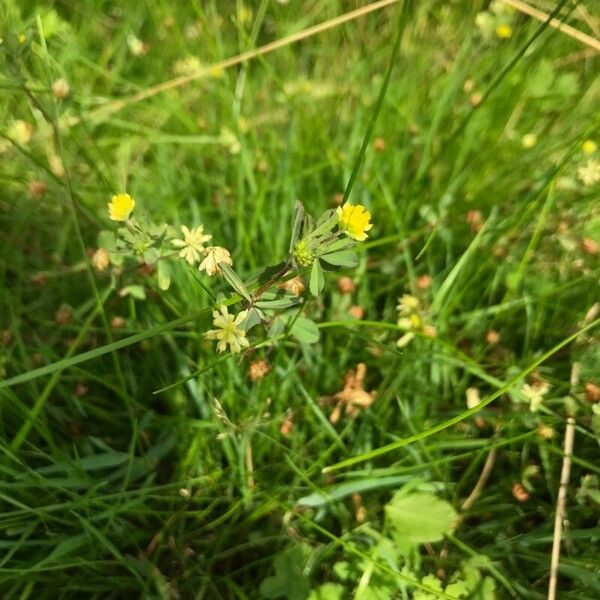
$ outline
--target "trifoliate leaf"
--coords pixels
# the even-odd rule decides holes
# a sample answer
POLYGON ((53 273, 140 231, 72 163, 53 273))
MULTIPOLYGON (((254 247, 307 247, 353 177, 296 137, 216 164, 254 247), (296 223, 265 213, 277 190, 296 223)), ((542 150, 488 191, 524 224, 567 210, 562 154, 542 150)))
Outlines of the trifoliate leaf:
POLYGON ((398 538, 405 539, 414 545, 436 542, 442 540, 444 536, 452 531, 456 520, 456 513, 449 503, 429 493, 414 493, 406 495, 400 490, 385 507, 386 523, 396 531, 398 538))
POLYGON ((307 559, 308 549, 303 546, 293 546, 277 556, 274 560, 275 575, 274 575, 263 580, 260 586, 260 593, 265 597, 271 599, 283 598, 289 600, 306 600, 310 592, 310 588, 307 577, 304 574, 303 569, 307 559))
POLYGON ((245 332, 249 331, 253 327, 261 323, 265 315, 259 310, 254 307, 248 310, 247 316, 242 325, 245 332))
POLYGON ((251 301, 251 297, 245 285, 240 278, 230 266, 224 262, 220 262, 218 266, 228 284, 239 294, 243 297, 250 302, 251 301))
POLYGON ((308 344, 313 344, 318 342, 320 337, 320 333, 316 323, 309 319, 302 317, 298 317, 291 327, 290 333, 294 337, 301 343, 308 344))
POLYGON ((319 260, 315 259, 312 266, 311 271, 310 281, 309 288, 311 293, 314 297, 318 297, 321 293, 324 287, 324 276, 322 267, 319 260))
POLYGON ((320 247, 323 253, 331 253, 336 252, 341 250, 345 250, 356 246, 356 242, 351 238, 347 237, 344 237, 322 245, 320 247))
POLYGON ((308 600, 343 600, 345 588, 341 585, 336 583, 326 583, 310 593, 308 600))
POLYGON ((356 252, 348 250, 344 250, 342 251, 334 252, 322 255, 320 258, 330 264, 335 266, 348 267, 356 267, 358 264, 358 256, 356 252))
POLYGON ((331 232, 339 220, 337 213, 334 209, 332 209, 325 212, 318 220, 315 225, 314 230, 310 233, 311 237, 319 237, 331 232))

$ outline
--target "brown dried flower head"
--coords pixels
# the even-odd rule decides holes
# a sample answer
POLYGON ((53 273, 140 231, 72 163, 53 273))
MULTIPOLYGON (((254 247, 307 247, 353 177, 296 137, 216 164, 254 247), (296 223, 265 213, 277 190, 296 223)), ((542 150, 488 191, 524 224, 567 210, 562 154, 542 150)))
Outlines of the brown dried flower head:
POLYGON ((528 500, 530 496, 527 491, 521 483, 514 483, 511 489, 513 497, 520 502, 524 502, 528 500))
POLYGON ((600 386, 590 381, 585 384, 585 390, 584 395, 585 399, 589 402, 595 403, 596 402, 600 402, 600 386))
POLYGON ((342 276, 337 280, 337 284, 339 291, 343 294, 350 294, 354 292, 356 288, 354 281, 350 277, 346 276, 342 276))
POLYGON ((301 296, 305 289, 304 282, 299 275, 280 284, 280 288, 281 288, 298 297, 301 296))
POLYGON ((110 263, 110 256, 107 250, 103 248, 98 248, 93 254, 91 260, 93 267, 97 270, 101 272, 106 270, 110 263))
POLYGON ((258 381, 266 376, 269 372, 271 368, 268 362, 264 359, 260 359, 250 363, 248 371, 248 376, 251 381, 254 382, 258 381))

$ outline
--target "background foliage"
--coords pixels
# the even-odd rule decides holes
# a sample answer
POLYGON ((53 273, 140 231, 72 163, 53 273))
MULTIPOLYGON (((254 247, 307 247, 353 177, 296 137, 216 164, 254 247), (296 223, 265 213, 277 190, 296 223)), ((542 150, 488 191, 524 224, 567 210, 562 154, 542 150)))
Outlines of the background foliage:
MULTIPOLYGON (((318 345, 283 344, 217 363, 211 344, 203 340, 211 304, 197 273, 180 265, 167 293, 144 268, 126 275, 144 290, 145 300, 119 293, 125 280, 89 266, 112 193, 127 190, 156 222, 207 226, 216 241, 231 249, 237 272, 249 274, 286 256, 295 198, 317 215, 335 205, 347 182, 375 107, 398 24, 399 6, 386 8, 257 59, 108 111, 114 101, 131 98, 156 84, 243 52, 356 8, 355 2, 142 2, 6 0, 2 7, 0 261, 0 420, 0 594, 4 598, 256 598, 314 598, 545 597, 565 419, 574 413, 577 427, 559 584, 562 598, 595 598, 600 592, 598 534, 598 413, 592 409, 600 380, 597 329, 590 330, 534 367, 542 355, 595 318, 585 316, 598 299, 600 224, 597 183, 584 184, 579 170, 600 157, 582 152, 582 142, 597 139, 599 90, 598 55, 556 30, 545 28, 531 41, 540 23, 516 13, 505 15, 513 35, 501 39, 487 26, 494 17, 485 2, 412 2, 400 53, 351 198, 371 209, 375 226, 351 276, 355 290, 345 294, 329 274, 323 301, 307 312, 321 326, 318 345), (378 392, 370 407, 330 423, 331 397, 344 388, 344 376, 362 362, 366 367, 364 390, 378 392), (417 295, 436 337, 420 336, 398 350, 396 299, 405 292, 417 295), (414 442, 394 451, 324 475, 322 468, 413 435, 414 442), (464 415, 468 388, 477 388, 481 397, 505 390, 475 417, 464 415), (540 409, 532 413, 521 384, 550 383, 540 409), (493 469, 474 505, 462 510, 494 446, 493 469), (33 370, 86 352, 89 359, 35 378, 33 370), (247 369, 258 358, 269 361, 269 374, 253 382, 247 369), (140 342, 101 354, 103 346, 138 334, 140 342), (64 99, 51 86, 62 77, 71 89, 64 99), (458 423, 430 436, 430 428, 456 416, 458 423), (184 384, 153 393, 201 370, 184 384)), ((563 7, 573 27, 598 35, 590 1, 563 7)), ((538 3, 550 13, 554 2, 538 3)))

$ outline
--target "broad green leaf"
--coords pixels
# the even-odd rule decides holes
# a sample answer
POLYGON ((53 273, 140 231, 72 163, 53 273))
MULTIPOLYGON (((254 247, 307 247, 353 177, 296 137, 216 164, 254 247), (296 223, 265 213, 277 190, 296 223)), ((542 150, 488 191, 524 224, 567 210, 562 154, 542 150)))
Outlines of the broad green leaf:
POLYGON ((264 316, 262 312, 254 307, 248 310, 248 314, 243 324, 243 327, 246 332, 250 330, 253 327, 261 323, 264 316))
POLYGON ((325 583, 318 588, 312 591, 308 597, 308 600, 343 600, 345 596, 344 594, 345 588, 341 584, 333 583, 325 583))
POLYGON ((320 258, 330 264, 335 266, 348 267, 356 267, 358 264, 358 256, 356 252, 348 250, 344 250, 342 251, 334 252, 326 254, 320 256, 320 258))
POLYGON ((297 339, 300 343, 309 344, 313 344, 319 342, 320 334, 317 325, 310 319, 302 317, 298 317, 293 324, 290 331, 291 335, 297 339))
POLYGON ((243 297, 250 302, 251 301, 251 297, 245 285, 240 278, 230 266, 224 262, 220 262, 218 265, 225 279, 232 288, 239 294, 243 297))
POLYGON ((129 285, 119 290, 119 296, 124 297, 129 295, 136 299, 141 300, 145 300, 146 296, 144 288, 142 285, 129 285))
POLYGON ((275 599, 282 598, 290 600, 306 600, 310 592, 310 588, 307 577, 304 574, 304 569, 309 553, 309 548, 302 545, 296 545, 286 550, 277 556, 274 560, 275 575, 268 577, 262 581, 259 589, 261 594, 265 597, 271 599, 275 599))
POLYGON ((437 542, 443 539, 444 535, 451 532, 456 522, 456 513, 449 503, 432 494, 419 492, 406 495, 400 489, 385 507, 386 523, 394 529, 400 539, 405 539, 414 545, 437 542))
POLYGON ((310 283, 309 288, 311 293, 314 297, 318 297, 321 293, 324 287, 324 276, 322 267, 319 260, 315 259, 312 266, 311 270, 310 283))

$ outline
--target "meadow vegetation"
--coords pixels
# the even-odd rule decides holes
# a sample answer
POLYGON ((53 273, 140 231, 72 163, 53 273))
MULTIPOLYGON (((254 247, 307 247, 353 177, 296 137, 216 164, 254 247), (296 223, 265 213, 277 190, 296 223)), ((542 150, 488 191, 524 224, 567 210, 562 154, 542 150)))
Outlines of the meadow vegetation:
MULTIPOLYGON (((557 577, 558 598, 588 600, 600 597, 600 343, 600 134, 600 52, 584 41, 498 2, 399 1, 264 53, 252 51, 367 4, 351 0, 150 2, 4 0, 0 13, 0 335, 0 595, 3 599, 86 598, 385 600, 391 598, 546 598, 567 430, 573 442, 557 577), (297 246, 320 222, 326 234, 317 245, 297 246), (371 215, 342 213, 359 204, 371 215), (301 209, 317 219, 298 225, 301 209), (252 58, 221 63, 246 52, 252 58)), ((531 4, 597 41, 600 26, 593 2, 543 0, 531 4)))

